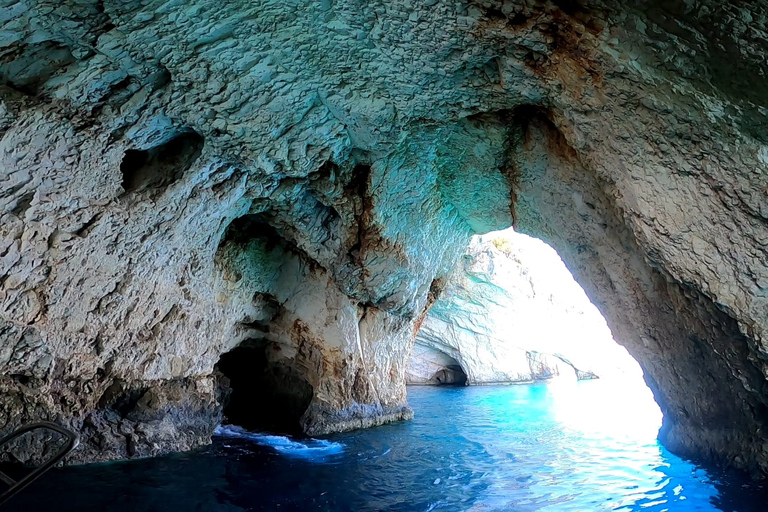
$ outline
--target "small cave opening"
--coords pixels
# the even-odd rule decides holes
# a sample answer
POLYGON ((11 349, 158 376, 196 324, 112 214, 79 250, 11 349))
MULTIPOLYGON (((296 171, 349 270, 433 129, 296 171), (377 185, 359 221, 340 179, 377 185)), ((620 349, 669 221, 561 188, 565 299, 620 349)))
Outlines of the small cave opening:
POLYGON ((254 240, 260 239, 266 241, 266 250, 271 250, 277 247, 285 244, 285 240, 271 223, 268 212, 244 215, 233 220, 226 229, 223 237, 219 245, 219 250, 228 244, 241 245, 245 245, 254 240))
POLYGON ((137 149, 126 150, 120 166, 122 177, 122 187, 126 193, 130 193, 166 187, 181 178, 184 172, 190 168, 203 151, 204 138, 195 131, 189 130, 180 133, 163 143, 145 150, 137 149))
POLYGON ((219 385, 222 392, 224 422, 242 427, 249 430, 297 435, 302 435, 301 420, 313 397, 313 388, 290 361, 274 355, 282 350, 277 344, 262 340, 246 340, 232 350, 222 355, 215 368, 219 378, 219 385))
POLYGON ((450 364, 440 369, 433 374, 428 384, 443 386, 443 385, 462 386, 466 386, 468 378, 466 374, 459 363, 454 360, 454 364, 450 364))

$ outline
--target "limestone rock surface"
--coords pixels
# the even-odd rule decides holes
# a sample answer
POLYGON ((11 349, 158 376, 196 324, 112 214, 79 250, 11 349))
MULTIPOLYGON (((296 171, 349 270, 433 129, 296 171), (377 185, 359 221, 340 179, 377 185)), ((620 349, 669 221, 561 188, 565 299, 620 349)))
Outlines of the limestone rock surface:
POLYGON ((0 424, 5 431, 32 419, 53 419, 78 429, 84 439, 72 462, 150 455, 207 443, 233 386, 250 382, 220 359, 238 348, 249 349, 261 381, 301 404, 311 388, 310 404, 297 420, 304 431, 315 433, 365 426, 409 416, 404 388, 406 363, 415 333, 473 235, 511 225, 551 243, 608 321, 616 337, 639 360, 666 418, 661 440, 678 453, 699 456, 759 472, 768 468, 768 242, 767 3, 705 0, 575 1, 432 0, 223 2, 211 0, 0 0, 0 424))

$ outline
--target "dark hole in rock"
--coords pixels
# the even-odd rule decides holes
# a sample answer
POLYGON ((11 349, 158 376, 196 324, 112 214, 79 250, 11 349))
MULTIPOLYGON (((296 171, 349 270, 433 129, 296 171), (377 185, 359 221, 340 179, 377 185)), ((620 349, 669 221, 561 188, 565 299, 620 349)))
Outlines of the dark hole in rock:
POLYGON ((486 18, 487 17, 493 20, 506 20, 507 18, 501 10, 496 8, 490 8, 485 11, 486 18))
POLYGON ((353 195, 362 199, 366 196, 370 180, 371 168, 369 165, 359 164, 354 167, 351 175, 351 179, 345 189, 346 193, 353 195))
POLYGON ((121 417, 125 417, 135 408, 137 403, 146 392, 146 389, 140 388, 133 388, 121 381, 115 381, 105 390, 97 402, 99 408, 108 408, 117 412, 121 417))
POLYGON ((572 0, 556 0, 554 3, 564 12, 567 14, 573 14, 583 10, 583 8, 578 1, 572 0))
POLYGON ((524 14, 522 13, 518 13, 513 16, 513 18, 509 20, 509 24, 513 26, 520 26, 526 24, 529 18, 524 14))
POLYGON ((258 214, 248 214, 233 220, 226 230, 220 246, 230 244, 244 245, 255 239, 262 239, 266 241, 266 250, 271 251, 276 247, 283 246, 285 242, 283 238, 278 232, 275 227, 271 225, 267 214, 262 213, 258 214))
POLYGON ((371 173, 371 166, 363 164, 358 164, 353 169, 350 181, 345 188, 345 196, 349 198, 353 202, 354 208, 354 215, 357 225, 357 232, 355 240, 352 246, 348 249, 348 253, 355 262, 360 258, 360 253, 365 230, 365 224, 366 220, 364 217, 366 209, 372 208, 371 200, 368 196, 368 190, 370 185, 371 173))
POLYGON ((31 191, 26 193, 19 198, 15 207, 10 211, 15 215, 19 217, 23 217, 25 212, 30 208, 35 192, 31 191))
POLYGON ((159 65, 157 71, 151 75, 148 79, 148 83, 152 86, 153 90, 159 89, 171 83, 172 79, 172 76, 169 70, 163 65, 159 65))
POLYGON ((442 368, 435 373, 430 380, 429 384, 436 385, 447 385, 464 386, 467 382, 467 376, 459 364, 454 360, 454 364, 450 364, 442 368))
POLYGON ((29 384, 30 380, 31 380, 29 376, 21 374, 12 374, 10 377, 17 382, 22 385, 25 385, 29 384))
POLYGON ((164 187, 178 180, 200 155, 203 148, 204 140, 202 136, 192 130, 180 134, 162 144, 146 150, 126 150, 120 167, 123 178, 122 186, 126 193, 164 187))
POLYGON ((229 352, 222 355, 216 367, 224 393, 229 395, 224 401, 224 421, 251 430, 293 434, 303 434, 300 424, 302 416, 309 406, 313 396, 313 388, 287 360, 280 361, 270 357, 269 351, 275 351, 279 349, 276 345, 264 341, 248 340, 229 352))

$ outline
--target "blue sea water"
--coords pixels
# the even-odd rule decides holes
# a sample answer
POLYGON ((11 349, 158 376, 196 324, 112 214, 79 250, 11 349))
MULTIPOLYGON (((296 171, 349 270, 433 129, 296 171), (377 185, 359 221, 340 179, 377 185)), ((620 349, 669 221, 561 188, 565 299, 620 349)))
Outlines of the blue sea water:
POLYGON ((8 511, 357 511, 518 511, 693 511, 762 512, 768 509, 765 489, 759 484, 709 471, 668 453, 655 439, 660 413, 647 395, 628 394, 609 382, 599 380, 559 385, 441 388, 409 388, 409 400, 415 412, 415 420, 316 439, 300 439, 248 432, 233 426, 220 427, 212 446, 192 452, 153 459, 54 470, 8 504, 8 511))

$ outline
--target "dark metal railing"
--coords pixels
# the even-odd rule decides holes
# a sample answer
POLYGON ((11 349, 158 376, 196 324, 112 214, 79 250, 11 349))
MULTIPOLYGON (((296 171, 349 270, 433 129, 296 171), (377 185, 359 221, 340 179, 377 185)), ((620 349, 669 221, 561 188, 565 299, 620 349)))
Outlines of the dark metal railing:
POLYGON ((52 422, 38 422, 23 426, 10 434, 0 439, 0 449, 9 443, 30 431, 39 430, 49 430, 57 433, 64 437, 65 441, 56 453, 52 457, 18 480, 15 480, 1 471, 0 472, 0 480, 10 486, 0 497, 0 506, 4 503, 34 481, 60 461, 78 445, 78 436, 73 432, 52 422))

